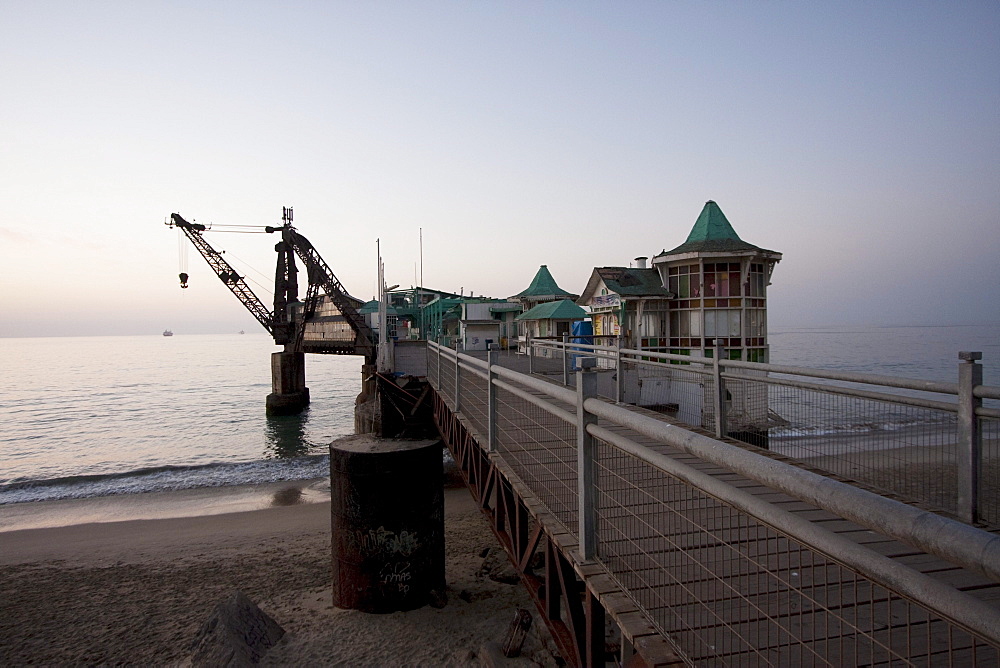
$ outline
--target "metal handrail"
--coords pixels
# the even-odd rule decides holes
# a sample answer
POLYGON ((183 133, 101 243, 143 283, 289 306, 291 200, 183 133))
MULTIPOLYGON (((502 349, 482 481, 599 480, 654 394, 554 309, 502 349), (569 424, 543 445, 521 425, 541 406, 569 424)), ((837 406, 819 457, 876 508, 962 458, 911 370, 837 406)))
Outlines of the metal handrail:
POLYGON ((856 570, 870 580, 915 601, 934 600, 933 609, 938 613, 1000 645, 1000 610, 856 543, 693 468, 601 427, 591 425, 586 429, 592 435, 724 502, 746 513, 840 563, 856 570))
POLYGON ((857 524, 994 580, 1000 583, 1000 537, 968 525, 756 453, 619 407, 596 398, 590 398, 584 404, 588 412, 646 436, 681 449, 707 462, 720 465, 773 489, 836 514, 857 524))
POLYGON ((1000 400, 1000 387, 987 386, 981 385, 974 388, 973 393, 976 398, 986 398, 1000 400))
MULTIPOLYGON (((732 360, 720 360, 720 365, 724 368, 739 368, 773 373, 811 377, 912 390, 952 395, 958 395, 958 384, 855 372, 843 372, 794 366, 732 360)), ((623 348, 619 351, 627 361, 650 364, 648 360, 635 359, 643 357, 667 361, 680 361, 705 367, 712 366, 715 360, 709 357, 681 355, 636 349, 623 348)), ((567 346, 575 351, 584 351, 618 353, 617 347, 577 343, 566 344, 558 340, 532 341, 536 346, 557 349, 567 346)), ((975 396, 982 398, 1000 399, 1000 387, 980 386, 975 389, 975 396)))
MULTIPOLYGON (((962 523, 744 449, 640 414, 597 398, 589 398, 584 405, 585 410, 598 417, 683 450, 705 461, 720 465, 800 500, 837 514, 862 526, 1000 582, 1000 537, 962 523)), ((497 365, 490 370, 497 375, 570 405, 576 401, 576 393, 560 386, 497 365)), ((464 358, 469 358, 441 346, 442 351, 464 358)))
MULTIPOLYGON (((897 416, 922 411, 933 413, 928 421, 909 423, 920 428, 890 436, 896 425, 889 430, 869 429, 869 452, 886 451, 934 442, 937 446, 920 454, 926 462, 951 460, 956 475, 951 479, 944 469, 923 468, 921 474, 928 484, 919 485, 899 472, 860 467, 847 452, 814 451, 824 457, 822 466, 835 473, 910 496, 953 513, 968 523, 984 521, 1000 524, 1000 506, 987 473, 995 465, 997 446, 982 435, 996 432, 998 424, 986 421, 1000 419, 1000 406, 982 404, 1000 400, 1000 387, 983 386, 979 353, 960 352, 958 356, 958 384, 853 372, 843 372, 725 359, 720 348, 710 357, 571 343, 567 340, 545 342, 546 357, 557 357, 562 350, 563 385, 569 385, 569 351, 591 349, 606 369, 623 370, 615 378, 613 399, 617 402, 648 396, 641 388, 646 375, 685 382, 704 380, 705 397, 700 401, 668 399, 664 403, 681 406, 684 420, 715 432, 716 437, 726 436, 730 415, 736 428, 747 427, 746 439, 759 444, 768 426, 799 424, 775 435, 781 437, 795 434, 796 429, 828 428, 829 417, 811 423, 794 409, 819 404, 803 403, 792 407, 792 422, 785 420, 779 411, 773 412, 759 393, 747 403, 751 388, 803 394, 816 393, 825 398, 867 403, 845 404, 863 413, 879 402, 897 416), (747 389, 730 409, 731 392, 722 392, 728 382, 747 389), (953 420, 954 433, 934 432, 931 425, 941 425, 953 420), (638 385, 625 378, 630 369, 639 375, 638 385), (757 412, 755 418, 745 411, 747 405, 757 412), (944 438, 952 439, 953 447, 946 445, 944 438)), ((784 445, 802 454, 809 453, 813 444, 788 441, 784 445)), ((656 391, 677 398, 679 391, 668 386, 656 391)), ((858 434, 854 423, 846 422, 844 434, 858 434)), ((888 462, 892 455, 886 454, 881 460, 888 462)))
MULTIPOLYGON (((888 394, 847 387, 806 382, 783 378, 779 379, 765 376, 751 378, 754 382, 823 392, 831 394, 891 402, 955 413, 958 409, 958 404, 895 394, 888 394)), ((747 380, 747 376, 727 373, 723 373, 721 378, 742 381, 747 380)))
MULTIPOLYGON (((494 379, 492 383, 567 421, 582 425, 580 411, 680 449, 707 462, 721 466, 816 507, 822 508, 858 525, 894 539, 1000 583, 1000 537, 979 529, 878 495, 641 414, 595 397, 584 398, 572 390, 487 362, 485 377, 502 376, 505 380, 494 379), (555 400, 576 406, 575 415, 537 396, 514 387, 515 383, 555 400)), ((898 593, 977 634, 988 641, 1000 645, 1000 610, 797 516, 597 424, 585 424, 586 432, 722 501, 861 574, 865 578, 898 593)), ((431 343, 437 353, 452 356, 457 365, 469 357, 431 343)))

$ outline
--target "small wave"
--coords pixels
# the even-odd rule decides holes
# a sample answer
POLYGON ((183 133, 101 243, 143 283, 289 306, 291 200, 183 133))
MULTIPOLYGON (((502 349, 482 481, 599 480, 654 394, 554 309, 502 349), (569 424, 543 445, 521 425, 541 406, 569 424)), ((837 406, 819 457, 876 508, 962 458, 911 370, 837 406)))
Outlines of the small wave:
POLYGON ((769 433, 771 438, 784 438, 861 435, 877 432, 893 432, 913 428, 923 428, 936 429, 953 424, 953 420, 945 418, 934 420, 902 420, 875 422, 863 422, 851 424, 806 426, 802 425, 791 425, 771 429, 769 433))
POLYGON ((308 455, 289 459, 273 459, 242 463, 227 463, 185 467, 171 466, 155 467, 108 475, 76 476, 43 480, 20 480, 0 485, 0 505, 49 500, 85 498, 211 487, 277 482, 326 477, 329 473, 329 455, 308 455))

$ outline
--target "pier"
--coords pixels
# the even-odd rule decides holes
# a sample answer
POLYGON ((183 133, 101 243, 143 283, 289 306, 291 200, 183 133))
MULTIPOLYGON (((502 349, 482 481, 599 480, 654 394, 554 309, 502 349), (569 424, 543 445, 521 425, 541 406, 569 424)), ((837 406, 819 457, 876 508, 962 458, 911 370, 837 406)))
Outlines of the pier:
MULTIPOLYGON (((389 289, 379 260, 379 299, 364 303, 350 296, 308 240, 294 230, 287 207, 280 230, 273 311, 255 297, 243 280, 201 236, 207 227, 172 216, 219 277, 285 350, 274 357, 269 411, 296 412, 308 405, 304 353, 362 355, 364 383, 355 413, 356 430, 405 439, 440 435, 569 665, 595 666, 614 660, 629 666, 706 665, 911 665, 1000 666, 1000 408, 1000 388, 983 385, 979 352, 959 352, 955 384, 771 365, 767 335, 767 288, 782 254, 743 241, 714 201, 708 201, 683 244, 628 266, 596 266, 580 296, 560 287, 544 264, 524 291, 502 300, 422 288, 389 289), (306 299, 299 299, 295 257, 306 266, 306 299)), ((348 544, 334 554, 335 562, 355 549, 348 544)))
MULTIPOLYGON (((1000 546, 994 482, 979 488, 984 460, 995 461, 997 410, 981 408, 981 399, 1000 399, 1000 388, 924 383, 881 378, 906 390, 892 398, 886 386, 863 390, 833 381, 876 382, 877 378, 819 378, 823 372, 686 358, 606 346, 571 345, 551 340, 533 342, 530 355, 462 352, 428 342, 426 373, 433 389, 434 421, 473 494, 511 559, 569 665, 603 665, 613 651, 625 665, 997 665, 1000 660, 1000 546), (911 460, 928 470, 949 469, 948 493, 929 490, 936 498, 914 498, 835 470, 837 461, 861 461, 849 448, 810 461, 736 440, 725 426, 727 398, 731 415, 737 394, 752 395, 759 385, 765 396, 794 391, 846 401, 895 403, 903 410, 938 411, 951 417, 958 449, 970 448, 978 463, 963 473, 969 457, 948 447, 923 447, 925 459, 911 460), (661 388, 666 381, 716 401, 702 406, 699 426, 677 419, 684 406, 646 395, 647 408, 621 401, 640 377, 661 388), (920 391, 953 394, 953 403, 914 396, 920 391), (983 455, 983 430, 989 444, 983 455)), ((881 442, 884 457, 899 449, 881 442)), ((958 364, 977 365, 973 354, 958 364)))

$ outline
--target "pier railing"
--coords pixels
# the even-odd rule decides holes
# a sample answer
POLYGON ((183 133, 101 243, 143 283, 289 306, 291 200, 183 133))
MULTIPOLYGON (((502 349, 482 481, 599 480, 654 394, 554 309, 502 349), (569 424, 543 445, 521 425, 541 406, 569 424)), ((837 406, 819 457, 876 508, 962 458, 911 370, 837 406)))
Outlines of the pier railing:
POLYGON ((579 543, 578 561, 598 561, 659 630, 694 662, 782 665, 853 665, 903 662, 907 665, 996 665, 1000 660, 1000 613, 997 608, 768 501, 700 470, 710 463, 986 578, 993 587, 1000 579, 1000 542, 990 533, 668 423, 599 398, 596 370, 574 372, 575 390, 500 366, 495 354, 485 361, 429 342, 428 377, 435 390, 468 425, 482 447, 504 462, 579 543), (629 432, 680 451, 684 457, 670 456, 628 437, 629 432))
POLYGON ((573 385, 573 361, 583 354, 598 359, 598 394, 616 402, 642 406, 719 435, 727 435, 796 459, 810 466, 955 515, 966 521, 1000 525, 1000 387, 983 386, 979 353, 960 353, 956 366, 956 384, 858 373, 839 372, 725 359, 725 353, 704 357, 660 353, 609 346, 536 339, 530 342, 531 355, 523 355, 518 367, 573 385))

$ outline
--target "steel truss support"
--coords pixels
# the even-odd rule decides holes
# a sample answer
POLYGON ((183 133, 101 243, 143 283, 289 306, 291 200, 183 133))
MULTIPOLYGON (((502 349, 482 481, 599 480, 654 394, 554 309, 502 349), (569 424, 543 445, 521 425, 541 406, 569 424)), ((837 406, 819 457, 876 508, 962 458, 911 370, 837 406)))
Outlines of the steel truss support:
POLYGON ((337 308, 356 334, 356 353, 361 354, 370 359, 374 358, 375 344, 372 331, 347 297, 347 292, 309 240, 286 226, 283 230, 283 240, 292 247, 309 271, 310 283, 314 281, 321 284, 325 293, 337 308))
POLYGON ((435 391, 433 409, 435 423, 442 438, 460 469, 462 476, 520 577, 541 616, 545 621, 563 659, 571 666, 603 666, 605 662, 605 609, 578 576, 570 562, 532 514, 524 500, 443 399, 435 391))

